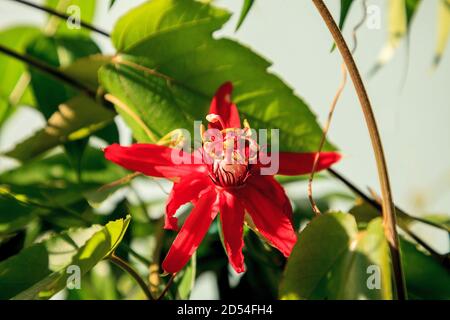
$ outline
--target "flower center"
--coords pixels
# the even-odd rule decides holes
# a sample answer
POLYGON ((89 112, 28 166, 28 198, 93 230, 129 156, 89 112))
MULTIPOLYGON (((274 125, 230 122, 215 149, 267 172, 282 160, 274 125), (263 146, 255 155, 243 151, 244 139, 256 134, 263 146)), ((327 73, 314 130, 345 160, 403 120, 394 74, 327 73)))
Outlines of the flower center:
MULTIPOLYGON (((250 168, 256 159, 259 147, 246 120, 244 120, 244 129, 238 128, 225 128, 220 131, 215 129, 205 131, 204 127, 201 126, 204 157, 210 165, 210 171, 209 175, 212 181, 217 185, 223 187, 238 187, 244 185, 250 174, 250 168)), ((219 115, 209 114, 206 119, 212 123, 219 121, 224 128, 224 123, 219 115)))
POLYGON ((220 160, 218 161, 214 161, 212 168, 212 171, 210 176, 215 184, 224 187, 236 187, 244 185, 247 179, 250 175, 248 168, 248 164, 230 163, 225 160, 220 160))

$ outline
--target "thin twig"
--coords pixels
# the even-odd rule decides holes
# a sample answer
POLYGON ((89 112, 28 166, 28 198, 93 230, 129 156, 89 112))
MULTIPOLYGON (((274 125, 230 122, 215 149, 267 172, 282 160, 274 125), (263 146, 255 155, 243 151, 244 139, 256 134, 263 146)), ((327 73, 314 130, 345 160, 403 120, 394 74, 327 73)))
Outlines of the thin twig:
POLYGON ((126 251, 132 256, 134 257, 146 266, 150 265, 151 263, 151 261, 135 251, 129 246, 124 242, 119 243, 119 247, 123 248, 126 251))
POLYGON ((323 0, 312 0, 328 28, 343 58, 353 83, 363 111, 370 136, 377 165, 378 173, 382 194, 382 201, 385 235, 389 244, 396 290, 398 299, 403 300, 407 299, 407 295, 399 248, 399 241, 396 226, 396 221, 395 210, 393 202, 387 167, 382 144, 375 118, 369 98, 363 82, 355 62, 349 49, 338 27, 323 0))
POLYGON ((176 273, 175 273, 173 274, 172 274, 169 280, 161 294, 157 299, 157 300, 161 300, 166 294, 170 288, 174 281, 174 279, 176 275, 176 273))
MULTIPOLYGON (((35 4, 28 1, 22 0, 10 0, 30 7, 49 13, 48 14, 58 17, 62 19, 67 20, 71 19, 71 16, 57 11, 49 7, 35 4)), ((90 24, 80 20, 80 26, 97 33, 102 35, 106 37, 110 37, 109 33, 102 30, 90 24)))
POLYGON ((347 80, 347 73, 344 63, 341 67, 342 71, 342 80, 336 93, 334 97, 329 111, 328 116, 326 123, 324 127, 322 136, 318 150, 315 155, 313 166, 309 177, 308 184, 308 197, 311 204, 313 210, 317 217, 321 212, 316 203, 313 197, 312 186, 313 181, 315 172, 320 158, 320 154, 326 141, 327 134, 329 130, 336 105, 345 87, 347 80))
POLYGON ((115 264, 125 271, 132 277, 134 278, 134 279, 141 288, 144 293, 149 300, 154 300, 154 299, 147 285, 144 281, 134 269, 134 268, 125 261, 120 258, 113 253, 108 258, 111 262, 115 264))
MULTIPOLYGON (((316 203, 313 196, 312 186, 314 177, 319 161, 321 152, 325 144, 328 132, 331 125, 332 120, 335 109, 338 101, 346 85, 347 81, 347 70, 343 61, 341 67, 342 78, 341 82, 331 104, 326 123, 324 127, 322 136, 317 153, 315 155, 312 170, 309 177, 307 191, 309 200, 312 208, 317 217, 321 212, 316 203)), ((363 11, 363 15, 361 19, 355 26, 352 31, 353 43, 352 54, 356 51, 357 47, 357 39, 356 34, 359 29, 363 24, 367 17, 366 0, 362 0, 363 11)))
POLYGON ((70 77, 65 74, 57 69, 41 61, 31 57, 27 55, 23 55, 0 44, 0 52, 12 57, 40 70, 60 80, 81 91, 91 98, 96 99, 96 92, 94 91, 77 80, 70 77))

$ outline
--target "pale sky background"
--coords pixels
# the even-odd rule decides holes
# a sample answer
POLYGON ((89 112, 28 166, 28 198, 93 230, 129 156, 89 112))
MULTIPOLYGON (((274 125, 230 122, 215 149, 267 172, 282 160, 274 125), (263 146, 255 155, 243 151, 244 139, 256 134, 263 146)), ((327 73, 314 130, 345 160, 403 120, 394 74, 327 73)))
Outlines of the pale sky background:
MULTIPOLYGON (((405 40, 391 62, 380 70, 372 79, 366 79, 367 72, 373 65, 386 40, 387 0, 369 0, 367 5, 378 5, 381 9, 381 30, 371 30, 365 26, 360 29, 358 36, 359 45, 355 57, 365 80, 379 126, 385 149, 395 202, 410 213, 419 215, 427 213, 450 213, 450 45, 436 72, 431 69, 436 42, 438 0, 423 0, 411 28, 408 74, 404 84, 403 79, 407 65, 407 48, 405 40)), ((280 76, 309 104, 322 123, 327 116, 329 105, 340 81, 340 56, 338 52, 330 54, 331 38, 311 0, 258 0, 238 33, 233 32, 243 0, 222 0, 215 3, 236 13, 220 34, 236 39, 252 48, 273 63, 271 70, 280 76)), ((329 135, 330 139, 341 149, 346 158, 335 167, 364 190, 367 185, 379 190, 376 168, 369 138, 363 116, 351 82, 349 82, 338 105, 329 135)), ((34 111, 27 110, 20 113, 5 125, 0 133, 0 150, 4 150, 22 137, 26 136, 44 124, 34 111)), ((10 1, 0 0, 0 28, 21 23, 42 25, 46 15, 10 1)), ((106 10, 108 1, 104 0, 105 4, 101 1, 94 24, 110 32, 115 22, 126 10, 144 1, 130 0, 119 0, 111 11, 106 10)), ((360 0, 351 9, 344 34, 350 40, 350 31, 361 17, 360 0)), ((434 232, 426 234, 427 239, 439 240, 441 250, 448 249, 448 240, 445 235, 434 232)), ((106 53, 113 53, 112 45, 103 36, 94 37, 106 53)), ((339 0, 327 0, 327 4, 337 18, 339 13, 339 0)), ((345 190, 339 183, 333 183, 330 187, 345 190)), ((208 291, 207 297, 215 297, 210 291, 200 290, 200 295, 208 291)), ((306 186, 295 186, 296 193, 302 187, 306 193, 306 186)))

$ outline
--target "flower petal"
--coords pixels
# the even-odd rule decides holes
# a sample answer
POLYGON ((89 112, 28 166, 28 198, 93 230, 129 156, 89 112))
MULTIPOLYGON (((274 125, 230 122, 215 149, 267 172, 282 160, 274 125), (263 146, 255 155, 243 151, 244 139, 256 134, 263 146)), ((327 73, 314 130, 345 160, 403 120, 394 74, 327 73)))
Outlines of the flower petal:
POLYGON ((199 200, 196 202, 192 211, 187 218, 180 231, 174 241, 167 255, 162 264, 164 271, 170 273, 175 273, 182 269, 189 260, 192 255, 198 247, 208 230, 211 223, 217 214, 218 210, 217 198, 217 194, 213 188, 210 188, 202 193, 199 200))
MULTIPOLYGON (((299 175, 306 174, 311 172, 313 167, 315 157, 317 153, 304 153, 284 152, 280 152, 278 157, 279 161, 278 172, 275 174, 284 175, 299 175)), ((341 154, 337 152, 321 152, 319 158, 316 171, 317 172, 330 167, 341 159, 341 154)), ((274 154, 267 155, 272 158, 276 155, 274 154)), ((269 165, 264 165, 260 164, 259 166, 265 167, 269 165)), ((260 157, 265 155, 260 155, 260 157)))
POLYGON ((183 176, 191 173, 194 171, 206 171, 205 165, 199 164, 195 164, 194 157, 190 154, 164 146, 151 144, 134 144, 128 147, 115 144, 106 147, 104 151, 106 159, 107 159, 129 170, 137 171, 149 176, 170 178, 183 176), (180 164, 176 164, 173 160, 176 155, 177 160, 183 159, 184 163, 180 164))
MULTIPOLYGON (((216 91, 215 95, 212 100, 210 107, 209 114, 214 114, 220 116, 222 121, 226 128, 239 128, 241 127, 238 109, 237 109, 236 105, 231 102, 231 95, 233 88, 232 82, 226 82, 216 91)), ((225 129, 220 122, 209 123, 209 128, 214 128, 220 130, 225 129)))
POLYGON ((245 272, 244 263, 244 257, 242 251, 244 245, 243 236, 243 228, 245 212, 244 208, 235 195, 224 190, 220 195, 220 215, 225 247, 227 252, 230 263, 237 273, 245 272))
POLYGON ((287 216, 293 224, 293 211, 290 200, 289 200, 284 189, 278 181, 272 176, 251 176, 247 181, 248 186, 254 188, 263 194, 268 195, 273 199, 272 203, 278 206, 283 213, 287 216))
POLYGON ((288 257, 290 254, 296 242, 297 238, 296 232, 294 230, 291 221, 275 202, 272 198, 273 195, 260 192, 259 190, 247 185, 246 187, 242 188, 238 194, 239 198, 252 218, 253 222, 260 233, 275 247, 282 252, 284 256, 288 257))
POLYGON ((177 223, 178 219, 174 216, 178 208, 182 205, 193 200, 197 200, 201 192, 209 186, 210 186, 212 182, 205 174, 201 173, 194 173, 189 175, 182 177, 179 182, 175 182, 168 199, 166 206, 166 213, 165 224, 164 228, 171 230, 178 230, 178 225, 177 223))

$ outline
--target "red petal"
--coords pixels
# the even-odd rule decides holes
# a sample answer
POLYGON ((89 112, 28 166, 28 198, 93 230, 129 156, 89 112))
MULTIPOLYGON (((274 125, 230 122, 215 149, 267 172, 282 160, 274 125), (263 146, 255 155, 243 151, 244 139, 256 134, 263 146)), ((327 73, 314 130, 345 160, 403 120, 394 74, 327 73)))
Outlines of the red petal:
POLYGON ((182 205, 193 200, 197 200, 202 190, 206 188, 211 185, 211 181, 205 174, 201 173, 194 173, 189 175, 188 175, 181 178, 179 183, 174 183, 174 185, 169 196, 166 206, 166 210, 165 229, 175 230, 179 229, 177 223, 178 219, 174 216, 178 208, 182 205))
POLYGON ((268 195, 273 199, 273 203, 279 207, 281 211, 283 211, 290 221, 293 222, 293 212, 290 200, 289 200, 284 189, 278 181, 272 176, 251 176, 247 181, 248 186, 254 188, 263 194, 268 195))
POLYGON ((271 200, 273 195, 269 194, 263 194, 257 189, 247 186, 240 191, 238 195, 240 199, 249 213, 257 229, 271 244, 282 252, 284 256, 288 257, 290 254, 296 242, 297 238, 296 233, 293 229, 292 223, 285 213, 274 200, 271 200))
POLYGON ((192 255, 198 247, 208 230, 211 223, 217 214, 218 210, 217 199, 217 195, 213 187, 203 193, 200 198, 196 203, 192 211, 189 215, 173 243, 165 259, 162 264, 164 271, 170 273, 175 273, 182 269, 189 260, 192 255))
POLYGON ((175 177, 180 177, 193 172, 194 171, 202 171, 206 170, 205 166, 193 164, 175 164, 172 159, 175 154, 185 159, 187 163, 195 163, 192 155, 164 146, 149 144, 134 144, 128 147, 121 146, 117 144, 114 144, 109 146, 104 150, 106 159, 107 159, 129 170, 137 171, 149 176, 170 178, 175 177))
MULTIPOLYGON (((302 153, 280 152, 279 155, 279 169, 277 174, 284 175, 300 175, 304 174, 311 173, 313 166, 314 160, 317 153, 302 153)), ((330 167, 341 159, 341 154, 336 152, 321 152, 317 166, 316 172, 317 172, 330 167)))
POLYGON ((220 195, 220 214, 225 246, 230 262, 236 272, 240 273, 245 271, 244 264, 244 257, 242 251, 244 245, 243 238, 243 228, 245 212, 244 208, 238 199, 232 194, 224 190, 220 195))
MULTIPOLYGON (((233 88, 232 82, 226 82, 217 90, 213 99, 210 106, 209 114, 216 114, 220 116, 226 128, 239 128, 241 127, 238 109, 237 109, 236 105, 231 102, 231 95, 233 88)), ((216 122, 217 123, 210 123, 208 128, 214 128, 220 130, 224 129, 220 123, 216 122)))

